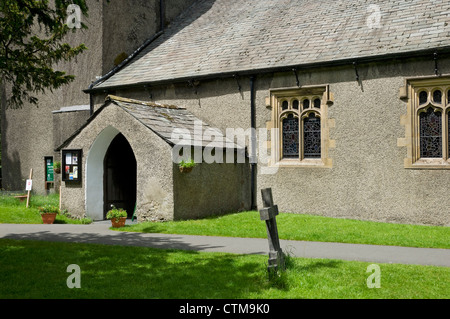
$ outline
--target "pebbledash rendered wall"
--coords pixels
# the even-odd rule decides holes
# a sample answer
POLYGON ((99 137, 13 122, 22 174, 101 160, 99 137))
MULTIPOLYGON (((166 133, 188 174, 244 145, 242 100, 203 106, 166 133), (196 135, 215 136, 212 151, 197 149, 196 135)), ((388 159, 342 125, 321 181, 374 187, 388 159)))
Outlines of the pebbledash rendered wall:
POLYGON ((174 171, 173 176, 174 186, 173 190, 174 196, 174 219, 179 220, 196 219, 208 217, 212 215, 219 215, 249 210, 251 206, 250 168, 248 162, 237 162, 237 156, 235 155, 236 163, 205 163, 197 164, 189 174, 180 174, 178 166, 174 164, 174 171))
POLYGON ((81 183, 62 182, 61 194, 62 208, 67 210, 73 216, 82 217, 86 216, 95 220, 103 220, 103 163, 106 151, 116 135, 122 133, 132 147, 137 163, 137 181, 136 216, 139 222, 146 221, 165 221, 170 220, 193 219, 250 209, 249 195, 250 189, 248 176, 248 165, 243 163, 217 164, 198 164, 189 174, 182 174, 179 170, 178 165, 172 162, 172 147, 166 142, 141 123, 118 106, 113 104, 109 104, 98 112, 91 120, 63 149, 82 149, 82 179, 81 183))
MULTIPOLYGON (((400 88, 404 87, 407 79, 434 75, 434 60, 430 59, 409 59, 357 65, 361 81, 357 81, 354 67, 350 64, 338 67, 298 70, 299 86, 318 85, 328 85, 334 103, 328 108, 329 138, 331 142, 327 155, 331 160, 331 168, 296 167, 292 168, 280 167, 275 174, 260 174, 264 165, 259 162, 256 183, 257 203, 261 206, 260 189, 272 187, 274 200, 281 212, 308 214, 365 220, 432 225, 450 225, 449 213, 450 201, 450 170, 407 169, 404 165, 408 150, 398 142, 406 137, 405 128, 401 120, 407 115, 407 102, 399 97, 400 88)), ((184 83, 177 83, 151 87, 151 97, 156 102, 173 104, 185 107, 201 119, 225 132, 226 128, 251 128, 250 81, 248 76, 241 76, 238 84, 235 78, 227 78, 201 81, 195 89, 184 83)), ((296 87, 296 79, 292 72, 257 75, 255 83, 256 128, 270 128, 272 108, 266 105, 271 89, 296 87)), ((149 100, 149 90, 136 88, 116 91, 116 94, 125 97, 149 100)), ((450 60, 440 59, 439 64, 439 74, 450 74, 450 60)))

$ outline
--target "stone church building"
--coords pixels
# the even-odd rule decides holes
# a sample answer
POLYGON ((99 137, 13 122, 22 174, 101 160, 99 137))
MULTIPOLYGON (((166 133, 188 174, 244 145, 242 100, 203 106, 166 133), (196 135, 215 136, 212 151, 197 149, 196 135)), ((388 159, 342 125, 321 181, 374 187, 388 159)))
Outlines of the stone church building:
POLYGON ((2 147, 3 187, 21 190, 32 167, 35 192, 60 191, 63 208, 75 215, 104 220, 106 210, 113 204, 134 212, 139 220, 177 220, 261 208, 260 190, 271 186, 275 203, 284 212, 378 221, 434 225, 450 225, 450 15, 450 2, 425 0, 357 1, 342 0, 302 1, 268 0, 251 1, 241 0, 143 1, 136 0, 110 4, 90 0, 89 30, 72 35, 71 42, 84 42, 90 50, 65 69, 78 77, 73 84, 40 98, 39 108, 25 107, 21 110, 2 109, 2 147), (180 158, 188 154, 197 162, 191 173, 182 173, 178 166, 180 158), (61 160, 62 172, 49 177, 47 163, 61 160))

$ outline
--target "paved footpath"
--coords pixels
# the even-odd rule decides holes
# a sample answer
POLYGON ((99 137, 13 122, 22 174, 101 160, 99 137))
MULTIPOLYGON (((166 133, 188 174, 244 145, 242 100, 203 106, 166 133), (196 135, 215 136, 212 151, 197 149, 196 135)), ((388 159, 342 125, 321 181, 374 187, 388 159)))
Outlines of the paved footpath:
MULTIPOLYGON (((85 243, 115 245, 149 247, 167 249, 193 250, 203 252, 223 252, 239 254, 268 254, 268 239, 235 238, 181 235, 130 233, 113 231, 109 229, 110 221, 105 222, 98 222, 88 225, 22 225, 0 224, 0 238, 6 238, 13 239, 85 243)), ((442 266, 450 267, 450 249, 409 248, 405 247, 333 243, 328 243, 280 240, 284 252, 296 257, 334 259, 360 261, 376 263, 392 263, 442 266)))

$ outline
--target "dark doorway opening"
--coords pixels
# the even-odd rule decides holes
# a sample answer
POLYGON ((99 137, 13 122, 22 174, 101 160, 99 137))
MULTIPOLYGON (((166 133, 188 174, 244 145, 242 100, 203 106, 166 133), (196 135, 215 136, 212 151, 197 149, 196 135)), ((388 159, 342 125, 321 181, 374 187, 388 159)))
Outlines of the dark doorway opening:
POLYGON ((136 204, 137 172, 137 163, 132 148, 126 139, 122 134, 118 134, 111 143, 105 156, 104 163, 104 218, 113 205, 117 208, 121 208, 127 210, 128 218, 132 218, 136 204))

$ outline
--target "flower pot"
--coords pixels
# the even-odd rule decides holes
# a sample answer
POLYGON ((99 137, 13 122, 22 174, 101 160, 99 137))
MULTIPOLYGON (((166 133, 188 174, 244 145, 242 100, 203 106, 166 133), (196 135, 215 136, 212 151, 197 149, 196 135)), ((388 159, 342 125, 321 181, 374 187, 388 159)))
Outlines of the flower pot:
POLYGON ((43 213, 45 214, 41 214, 42 219, 44 224, 53 224, 56 218, 57 213, 43 213))
POLYGON ((54 168, 54 172, 57 174, 60 174, 61 172, 61 168, 54 168))
POLYGON ((111 220, 112 226, 113 228, 117 228, 124 227, 126 222, 127 217, 121 217, 119 218, 112 218, 111 220))
POLYGON ((186 167, 180 166, 179 168, 181 173, 188 173, 192 171, 193 167, 186 167))

